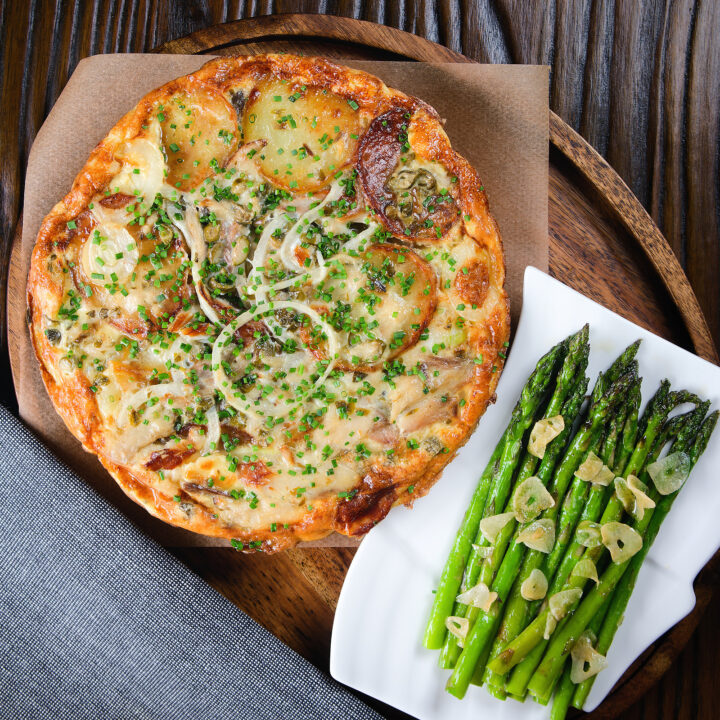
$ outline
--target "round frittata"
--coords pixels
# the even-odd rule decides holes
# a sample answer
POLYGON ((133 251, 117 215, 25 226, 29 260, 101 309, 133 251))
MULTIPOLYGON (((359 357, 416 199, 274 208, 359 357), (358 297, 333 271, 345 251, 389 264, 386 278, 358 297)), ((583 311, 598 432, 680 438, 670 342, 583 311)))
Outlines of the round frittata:
POLYGON ((96 147, 68 193, 42 223, 33 255, 28 287, 30 330, 49 395, 68 427, 88 451, 96 454, 127 494, 159 518, 192 531, 227 538, 239 549, 274 551, 336 531, 353 536, 368 531, 395 505, 423 496, 471 432, 494 395, 510 333, 501 241, 477 172, 451 148, 438 114, 426 103, 387 87, 376 77, 315 58, 269 55, 217 60, 146 95, 96 147))

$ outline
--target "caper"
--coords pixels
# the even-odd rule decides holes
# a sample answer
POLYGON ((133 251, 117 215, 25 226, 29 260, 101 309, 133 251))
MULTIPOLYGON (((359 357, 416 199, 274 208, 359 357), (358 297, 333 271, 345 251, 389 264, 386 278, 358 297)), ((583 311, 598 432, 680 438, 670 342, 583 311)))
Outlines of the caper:
POLYGON ((159 224, 155 226, 156 233, 159 239, 163 244, 168 244, 172 241, 174 236, 172 231, 167 225, 159 224))
POLYGON ((412 185, 426 195, 435 190, 437 183, 435 177, 427 170, 422 168, 419 169, 412 185))
POLYGON ((45 330, 45 334, 48 340, 51 344, 56 345, 61 341, 62 335, 60 331, 54 328, 50 328, 45 330))
POLYGON ((388 179, 387 184, 388 189, 397 194, 399 192, 407 190, 412 186, 415 180, 417 173, 410 169, 404 168, 388 179))
POLYGON ((220 234, 220 228, 218 224, 207 223, 203 228, 203 232, 206 243, 213 243, 219 240, 220 234))
POLYGON ((444 445, 442 443, 438 438, 432 436, 423 441, 423 446, 426 451, 431 455, 436 455, 440 453, 444 449, 444 445))
POLYGON ((229 280, 226 275, 219 274, 211 277, 207 280, 207 284, 211 290, 220 294, 224 294, 230 292, 235 289, 234 283, 229 280))

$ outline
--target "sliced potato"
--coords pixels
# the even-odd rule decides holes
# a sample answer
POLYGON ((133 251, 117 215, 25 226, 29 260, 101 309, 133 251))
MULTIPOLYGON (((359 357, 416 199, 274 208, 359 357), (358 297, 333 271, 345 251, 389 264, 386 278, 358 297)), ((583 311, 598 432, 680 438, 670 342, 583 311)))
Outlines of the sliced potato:
POLYGON ((336 173, 348 164, 352 158, 363 130, 364 120, 347 99, 324 89, 270 79, 251 94, 243 115, 243 128, 245 141, 266 140, 267 144, 257 157, 261 170, 274 184, 296 191, 315 190, 327 185, 336 173))
POLYGON ((160 123, 163 150, 167 160, 167 183, 183 191, 191 190, 216 171, 217 167, 222 168, 237 148, 239 141, 239 133, 235 119, 235 111, 220 93, 199 84, 192 89, 192 94, 178 93, 169 100, 155 108, 155 116, 160 123))
MULTIPOLYGON (((322 299, 331 298, 324 311, 333 327, 342 339, 338 368, 367 371, 395 357, 416 343, 433 315, 437 300, 436 278, 430 265, 410 249, 392 245, 377 244, 356 255, 338 254, 328 260, 328 272, 321 294, 322 299)), ((426 378, 426 384, 432 385, 432 378, 426 378)), ((322 310, 315 300, 313 307, 322 310)))

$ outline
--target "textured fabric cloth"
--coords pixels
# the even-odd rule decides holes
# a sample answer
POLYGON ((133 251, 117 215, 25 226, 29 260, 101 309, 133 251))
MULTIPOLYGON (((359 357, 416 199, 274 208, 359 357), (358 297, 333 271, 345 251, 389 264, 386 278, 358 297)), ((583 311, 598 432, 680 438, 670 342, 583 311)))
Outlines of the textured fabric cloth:
POLYGON ((59 720, 126 720, 130 718, 173 720, 269 720, 374 719, 380 716, 266 631, 133 525, 59 461, 7 409, 0 407, 0 714, 3 719, 59 720))

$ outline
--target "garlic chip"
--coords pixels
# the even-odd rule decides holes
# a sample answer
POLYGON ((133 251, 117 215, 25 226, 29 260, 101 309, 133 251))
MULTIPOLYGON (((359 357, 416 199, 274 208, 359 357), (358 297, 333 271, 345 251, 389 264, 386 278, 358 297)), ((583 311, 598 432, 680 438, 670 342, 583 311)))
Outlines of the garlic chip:
POLYGON ((612 560, 615 564, 620 564, 625 562, 632 558, 643 546, 642 538, 637 531, 626 524, 618 522, 610 522, 603 525, 601 529, 602 541, 610 552, 612 560))
POLYGON ((551 596, 549 600, 549 607, 551 615, 558 621, 562 620, 567 614, 575 603, 582 597, 583 592, 578 588, 572 588, 570 589, 561 591, 551 596))
POLYGON ((613 472, 602 461, 594 452, 590 451, 585 460, 574 474, 578 479, 595 484, 605 486, 609 485, 615 476, 613 472))
POLYGON ((608 663, 607 659, 593 648, 594 637, 590 631, 587 631, 580 636, 571 649, 571 656, 572 664, 570 678, 573 684, 579 684, 594 676, 607 667, 608 663))
POLYGON ((635 506, 635 498, 632 492, 629 488, 624 478, 620 477, 616 477, 614 483, 615 489, 615 493, 622 504, 625 511, 631 514, 634 512, 635 506))
POLYGON ((651 477, 656 488, 661 495, 668 495, 680 489, 689 475, 691 468, 691 461, 689 456, 683 452, 674 452, 659 460, 647 466, 647 470, 651 477))
POLYGON ((646 509, 651 509, 655 507, 655 502, 646 494, 647 488, 636 476, 631 474, 626 480, 620 477, 615 479, 615 491, 625 510, 638 520, 642 519, 646 509))
POLYGON ((584 558, 576 564, 571 573, 571 577, 576 577, 585 578, 593 580, 596 584, 600 582, 595 564, 590 558, 584 558))
POLYGON ((635 510, 633 514, 639 521, 643 517, 645 510, 655 508, 656 504, 647 494, 648 487, 638 479, 635 475, 630 474, 627 479, 627 485, 629 489, 633 494, 635 498, 635 510))
POLYGON ((612 482, 615 476, 614 472, 606 465, 603 465, 601 469, 598 473, 592 480, 592 483, 596 485, 607 486, 612 482))
POLYGON ((541 459, 544 457, 545 451, 548 444, 561 433, 565 426, 564 419, 561 414, 550 418, 545 418, 535 423, 530 435, 528 447, 528 452, 532 455, 541 459))
POLYGON ((524 543, 527 547, 545 553, 550 553, 555 543, 555 526, 553 521, 549 519, 541 519, 533 522, 526 526, 519 534, 517 538, 518 542, 524 543))
POLYGON ((473 543, 472 547, 479 557, 483 559, 490 558, 493 553, 493 546, 483 546, 473 543))
POLYGON ((576 530, 576 538, 579 544, 585 547, 590 548, 597 547, 602 544, 601 529, 600 524, 589 520, 584 520, 579 523, 576 530))
POLYGON ((552 613, 548 613, 546 620, 543 635, 544 640, 549 640, 552 634, 557 626, 557 620, 553 617, 552 613))
POLYGON ((527 479, 520 484, 515 492, 513 500, 513 507, 516 519, 520 522, 525 523, 534 519, 543 511, 554 506, 556 502, 550 493, 539 479, 533 476, 527 479))
POLYGON ((469 605, 481 609, 485 612, 488 612, 498 596, 496 592, 491 592, 485 583, 480 582, 472 588, 464 592, 456 597, 456 601, 465 605, 469 605))
POLYGON ((455 616, 450 616, 445 619, 445 625, 447 629, 453 636, 457 638, 458 644, 460 647, 464 647, 464 642, 469 630, 469 619, 467 618, 455 616))
POLYGON ((508 512, 500 514, 489 516, 480 521, 480 529, 483 536, 492 544, 494 543, 498 535, 505 526, 515 517, 513 512, 508 512))
POLYGON ((594 477, 600 472, 603 466, 603 462, 594 452, 590 451, 585 460, 578 468, 574 474, 581 480, 589 482, 592 482, 594 477))
POLYGON ((520 593, 523 599, 530 601, 539 600, 544 598, 547 592, 548 586, 548 581, 544 573, 540 570, 535 568, 521 585, 520 593))

